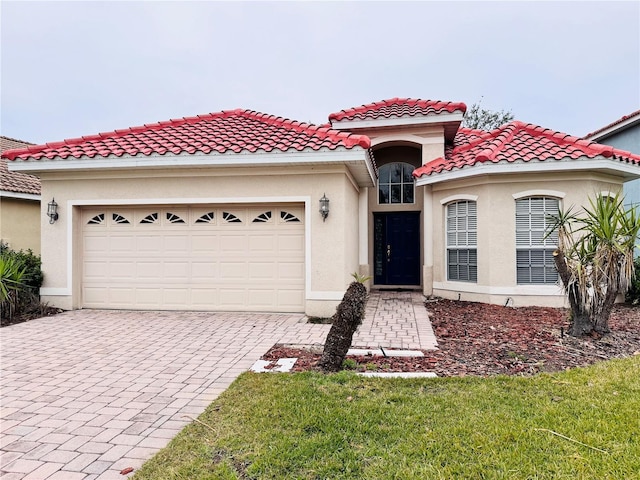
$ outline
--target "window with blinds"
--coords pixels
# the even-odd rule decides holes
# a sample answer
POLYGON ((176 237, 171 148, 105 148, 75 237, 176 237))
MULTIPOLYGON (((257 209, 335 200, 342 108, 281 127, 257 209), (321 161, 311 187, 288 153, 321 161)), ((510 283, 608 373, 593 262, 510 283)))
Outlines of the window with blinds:
POLYGON ((477 211, 476 202, 464 200, 446 204, 446 235, 447 257, 447 280, 458 281, 477 282, 477 211))
POLYGON ((553 253, 557 246, 558 236, 556 231, 550 233, 550 228, 553 224, 553 220, 550 216, 557 215, 559 211, 559 199, 550 197, 530 197, 516 200, 516 246, 517 284, 555 284, 558 280, 558 274, 554 264, 553 253))

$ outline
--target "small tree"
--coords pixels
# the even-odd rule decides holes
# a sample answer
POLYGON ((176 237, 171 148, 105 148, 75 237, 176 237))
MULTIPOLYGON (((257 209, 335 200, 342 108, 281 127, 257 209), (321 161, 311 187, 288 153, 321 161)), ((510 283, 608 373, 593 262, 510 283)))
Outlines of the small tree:
POLYGON ((465 114, 462 124, 463 127, 480 130, 490 131, 500 126, 513 120, 514 118, 513 114, 509 111, 499 110, 501 111, 493 111, 480 108, 480 102, 472 104, 465 114))
POLYGON ((554 254, 555 264, 568 297, 572 313, 571 335, 579 336, 593 332, 604 333, 609 331, 608 322, 610 314, 618 294, 627 292, 634 275, 634 248, 640 229, 640 218, 634 208, 625 209, 619 194, 612 197, 599 194, 594 199, 590 199, 590 208, 584 208, 584 216, 578 216, 572 213, 572 208, 559 213, 554 226, 558 231, 558 247, 554 254))
POLYGON ((361 324, 365 314, 365 308, 367 297, 367 290, 363 283, 369 278, 353 274, 356 280, 350 284, 332 319, 332 325, 326 339, 322 357, 318 365, 323 372, 336 372, 340 370, 352 342, 353 336, 359 325, 361 324))

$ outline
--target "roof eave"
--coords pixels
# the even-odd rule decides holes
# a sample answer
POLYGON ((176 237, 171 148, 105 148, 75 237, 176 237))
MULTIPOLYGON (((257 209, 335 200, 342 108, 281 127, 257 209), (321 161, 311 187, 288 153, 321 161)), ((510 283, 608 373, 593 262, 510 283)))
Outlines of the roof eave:
POLYGON ((584 137, 584 139, 593 141, 597 142, 606 138, 612 135, 616 134, 640 123, 640 111, 621 122, 615 122, 611 125, 595 132, 588 134, 584 137))
POLYGON ((32 173, 113 170, 154 169, 168 168, 241 167, 271 167, 342 164, 347 166, 360 186, 374 186, 376 177, 369 150, 357 146, 349 149, 342 147, 331 150, 323 150, 252 153, 248 152, 234 152, 202 154, 191 154, 139 155, 133 156, 129 155, 102 157, 58 158, 43 160, 16 160, 8 163, 9 171, 32 173))
POLYGON ((421 176, 416 179, 416 186, 428 185, 486 175, 503 174, 572 172, 583 171, 597 171, 601 173, 607 173, 622 177, 624 182, 640 178, 640 169, 637 165, 620 162, 620 161, 599 156, 594 158, 581 158, 577 160, 573 159, 524 162, 520 161, 512 162, 484 163, 421 176))
POLYGON ((33 201, 37 201, 37 202, 41 201, 41 195, 21 192, 17 192, 4 190, 0 190, 0 197, 17 199, 33 201))

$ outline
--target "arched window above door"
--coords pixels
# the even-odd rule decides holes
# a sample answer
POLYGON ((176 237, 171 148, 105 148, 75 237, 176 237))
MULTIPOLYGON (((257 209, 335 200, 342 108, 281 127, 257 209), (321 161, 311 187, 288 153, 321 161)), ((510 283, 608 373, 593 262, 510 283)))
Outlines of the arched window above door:
POLYGON ((384 164, 379 168, 378 191, 378 198, 379 204, 412 204, 416 201, 414 193, 415 187, 414 180, 412 173, 415 167, 410 164, 402 162, 384 164))

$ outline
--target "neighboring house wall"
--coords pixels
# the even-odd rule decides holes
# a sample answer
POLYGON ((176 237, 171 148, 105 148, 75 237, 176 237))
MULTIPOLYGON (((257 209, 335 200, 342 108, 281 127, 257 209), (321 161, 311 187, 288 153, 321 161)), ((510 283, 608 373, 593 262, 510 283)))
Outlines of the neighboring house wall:
POLYGON ((334 313, 347 285, 353 280, 350 274, 358 270, 358 189, 345 166, 334 166, 263 168, 214 168, 171 170, 142 170, 122 172, 42 173, 43 198, 55 197, 59 207, 59 221, 43 227, 43 268, 47 273, 41 293, 44 301, 65 309, 80 308, 83 304, 80 282, 82 275, 82 206, 119 205, 130 207, 137 205, 227 205, 258 204, 270 202, 304 204, 306 209, 305 228, 305 312, 310 315, 329 316, 334 313), (330 214, 324 223, 318 211, 318 200, 324 193, 330 200, 330 214))
MULTIPOLYGON (((35 254, 40 254, 40 225, 41 221, 40 200, 40 183, 36 177, 22 173, 9 172, 7 159, 0 159, 0 240, 6 243, 14 250, 32 250, 35 254)), ((10 149, 28 147, 30 143, 17 140, 8 137, 0 136, 0 151, 4 152, 10 149)))
POLYGON ((10 246, 13 250, 31 250, 36 254, 40 254, 40 220, 41 216, 40 207, 40 201, 15 198, 4 196, 0 198, 0 238, 10 246))
MULTIPOLYGON (((633 153, 640 154, 640 120, 635 124, 625 130, 616 132, 608 136, 597 140, 598 143, 609 145, 622 150, 628 151, 633 153)), ((625 183, 624 187, 625 203, 628 205, 640 206, 640 179, 625 183)))
POLYGON ((580 172, 570 173, 511 175, 502 175, 479 177, 433 185, 433 208, 432 213, 434 237, 433 247, 434 255, 434 265, 433 294, 448 298, 499 304, 505 304, 510 297, 511 306, 537 305, 565 307, 566 299, 559 285, 518 285, 516 279, 516 250, 515 195, 559 197, 561 209, 588 204, 588 197, 597 192, 615 192, 621 189, 620 181, 609 176, 580 172), (477 282, 447 281, 445 207, 451 200, 477 198, 477 247, 478 267, 477 282))
MULTIPOLYGON (((627 116, 623 117, 614 123, 600 129, 592 134, 588 134, 585 138, 599 143, 607 145, 636 154, 640 154, 640 111, 637 111, 627 116)), ((626 206, 640 207, 640 179, 625 182, 623 192, 626 206)), ((637 243, 635 255, 640 257, 640 244, 637 243)))
MULTIPOLYGON (((613 124, 585 137, 586 138, 601 144, 609 145, 615 148, 637 154, 640 154, 640 111, 629 116, 628 118, 624 117, 618 121, 620 125, 613 124)), ((640 179, 627 182, 624 186, 625 204, 639 206, 640 204, 640 179)))

